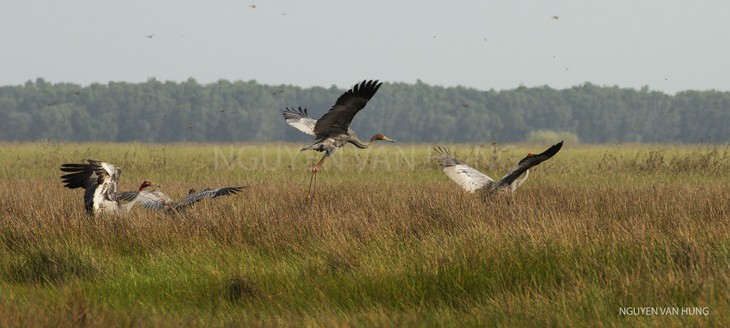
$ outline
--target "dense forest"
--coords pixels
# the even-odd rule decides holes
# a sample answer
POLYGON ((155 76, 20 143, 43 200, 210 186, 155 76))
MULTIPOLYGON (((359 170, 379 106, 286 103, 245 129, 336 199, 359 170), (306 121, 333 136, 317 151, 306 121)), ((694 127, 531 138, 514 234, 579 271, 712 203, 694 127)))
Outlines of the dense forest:
MULTIPOLYGON (((351 125, 363 138, 380 131, 401 142, 523 142, 531 132, 545 130, 576 135, 582 143, 642 142, 657 143, 725 143, 730 141, 730 92, 708 91, 687 91, 670 95, 644 87, 640 90, 606 86, 597 86, 589 83, 561 90, 544 87, 483 91, 470 88, 432 86, 419 81, 415 84, 386 83, 351 125)), ((279 111, 285 107, 307 107, 311 116, 318 119, 344 90, 333 87, 304 88, 287 85, 263 85, 253 81, 221 81, 203 85, 192 79, 181 83, 151 79, 143 83, 113 82, 83 86, 67 83, 50 83, 40 78, 22 85, 0 87, 0 141, 32 141, 42 139, 57 141, 226 142, 295 141, 305 143, 311 139, 285 124, 279 111)))

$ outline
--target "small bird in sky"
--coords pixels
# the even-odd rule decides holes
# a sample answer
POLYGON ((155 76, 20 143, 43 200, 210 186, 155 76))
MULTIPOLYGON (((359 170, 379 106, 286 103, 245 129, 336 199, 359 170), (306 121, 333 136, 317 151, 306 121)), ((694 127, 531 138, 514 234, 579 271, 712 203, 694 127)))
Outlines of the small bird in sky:
POLYGON ((250 8, 255 9, 257 8, 255 4, 253 4, 249 6, 250 8))
POLYGON ((149 39, 153 38, 154 34, 153 32, 152 34, 146 35, 146 38, 150 38, 149 39))
POLYGON ((554 20, 559 20, 560 17, 556 15, 554 15, 550 17, 554 20))

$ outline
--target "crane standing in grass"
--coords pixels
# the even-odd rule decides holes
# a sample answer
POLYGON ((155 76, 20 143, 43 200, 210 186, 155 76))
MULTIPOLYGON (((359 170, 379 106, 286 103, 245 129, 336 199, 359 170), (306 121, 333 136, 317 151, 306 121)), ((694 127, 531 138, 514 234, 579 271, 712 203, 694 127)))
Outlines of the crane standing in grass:
POLYGON ((528 153, 526 157, 521 160, 515 168, 500 179, 496 181, 486 175, 467 165, 454 157, 448 149, 441 147, 433 148, 440 157, 437 158, 445 173, 455 182, 468 192, 482 191, 488 194, 492 194, 498 192, 503 192, 512 193, 527 180, 529 173, 529 169, 554 156, 561 149, 563 142, 561 141, 539 154, 528 153), (524 177, 520 177, 524 172, 524 177))
POLYGON ((371 143, 378 140, 395 142, 381 133, 377 133, 367 142, 360 141, 354 131, 348 127, 355 115, 366 106, 367 102, 374 96, 382 84, 375 80, 361 82, 340 96, 336 101, 333 107, 318 120, 309 117, 306 108, 291 109, 287 107, 283 112, 283 116, 288 124, 305 133, 316 137, 312 145, 300 150, 313 150, 325 153, 321 160, 312 167, 307 201, 312 201, 316 192, 316 175, 326 159, 333 155, 337 149, 342 147, 349 143, 361 149, 368 148, 371 143))

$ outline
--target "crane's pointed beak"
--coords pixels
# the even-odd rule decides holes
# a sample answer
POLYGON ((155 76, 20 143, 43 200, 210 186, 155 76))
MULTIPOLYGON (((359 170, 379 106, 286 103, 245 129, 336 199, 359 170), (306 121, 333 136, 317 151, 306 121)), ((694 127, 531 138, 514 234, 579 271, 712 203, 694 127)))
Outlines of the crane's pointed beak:
POLYGON ((395 141, 385 136, 383 136, 383 140, 395 143, 395 141))

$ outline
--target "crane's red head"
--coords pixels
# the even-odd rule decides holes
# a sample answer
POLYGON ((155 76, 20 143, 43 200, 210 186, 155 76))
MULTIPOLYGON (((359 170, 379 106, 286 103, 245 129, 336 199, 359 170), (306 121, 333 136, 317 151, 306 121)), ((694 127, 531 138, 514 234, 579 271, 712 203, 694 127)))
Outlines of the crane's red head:
POLYGON ((380 140, 392 142, 396 142, 395 141, 389 138, 383 134, 381 133, 377 133, 371 138, 371 142, 376 140, 380 140))
POLYGON ((530 152, 529 152, 526 157, 519 161, 518 165, 522 165, 525 161, 536 155, 537 154, 534 154, 530 152))
POLYGON ((150 181, 146 180, 145 179, 141 185, 140 184, 139 191, 141 191, 145 189, 145 188, 153 185, 150 181))

